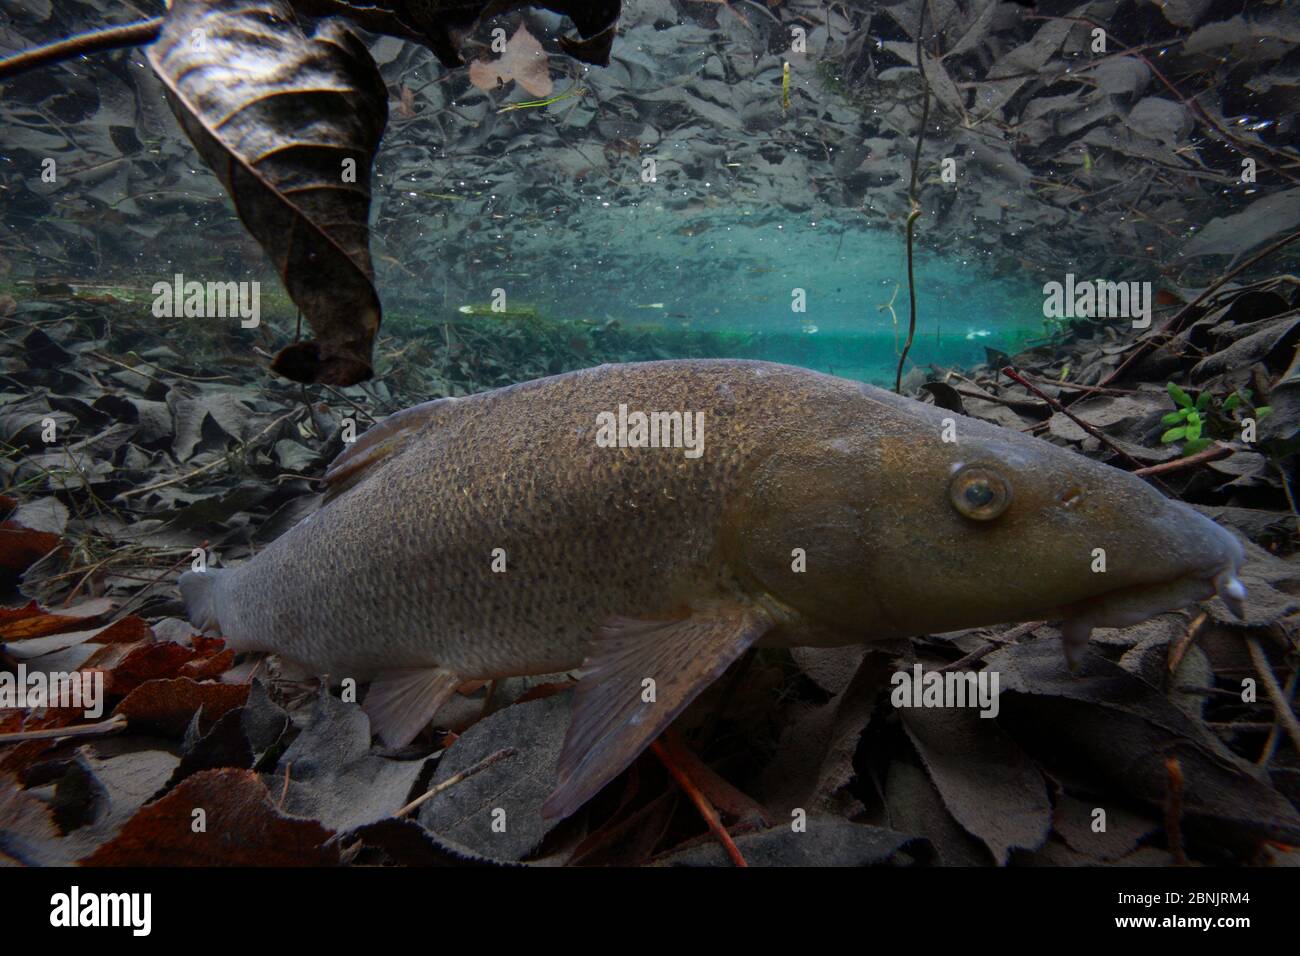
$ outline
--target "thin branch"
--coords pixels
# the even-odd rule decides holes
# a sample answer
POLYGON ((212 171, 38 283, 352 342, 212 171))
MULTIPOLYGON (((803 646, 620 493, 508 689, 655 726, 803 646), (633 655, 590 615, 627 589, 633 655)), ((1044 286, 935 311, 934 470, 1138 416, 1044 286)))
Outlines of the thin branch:
POLYGON ((1246 644, 1254 667, 1273 705, 1275 717, 1290 739, 1297 752, 1300 753, 1300 722, 1291 708, 1290 701, 1278 683, 1265 653, 1254 636, 1246 636, 1246 644))
POLYGON ((906 224, 907 271, 909 295, 909 325, 907 338, 900 356, 896 373, 895 392, 901 395, 901 381, 907 356, 914 342, 916 327, 916 302, 914 272, 914 223, 922 212, 918 199, 918 177, 925 131, 928 120, 930 101, 930 87, 924 68, 922 42, 928 5, 927 0, 921 0, 916 41, 916 65, 922 81, 923 98, 921 119, 917 134, 909 187, 910 209, 906 224))
POLYGON ((32 740, 70 738, 101 735, 114 733, 125 728, 127 724, 126 717, 119 715, 97 723, 0 734, 0 744, 8 744, 32 740))
MULTIPOLYGON (((1130 455, 1122 450, 1094 426, 1071 412, 1058 400, 1047 394, 1025 378, 1016 370, 1010 366, 1006 366, 1000 371, 1046 402, 1054 410, 1064 415, 1091 436, 1135 466, 1140 471, 1144 466, 1130 455)), ((1156 478, 1155 478, 1156 483, 1173 493, 1156 478)))
POLYGON ((1154 465, 1137 469, 1132 473, 1144 477, 1161 474, 1184 469, 1210 461, 1228 457, 1235 453, 1236 449, 1231 446, 1220 443, 1216 443, 1210 447, 1193 455, 1154 465))
POLYGON ((1175 865, 1182 866, 1188 864, 1182 844, 1181 822, 1183 799, 1184 778, 1180 762, 1177 756, 1171 755, 1165 761, 1167 780, 1165 811, 1165 825, 1168 847, 1175 865))
POLYGON ((517 754, 516 748, 509 747, 494 752, 476 764, 452 776, 442 783, 433 787, 417 798, 396 811, 393 816, 398 818, 405 817, 431 798, 485 769, 500 760, 517 754))
POLYGON ((164 20, 163 16, 82 34, 34 48, 0 60, 0 80, 8 79, 37 68, 91 53, 120 48, 146 45, 156 40, 164 20))
POLYGON ((684 791, 706 823, 707 827, 722 846, 734 866, 743 868, 749 865, 727 830, 723 825, 717 811, 708 799, 674 760, 669 750, 658 738, 651 743, 650 748, 663 764, 679 787, 684 791))
MULTIPOLYGON (((226 462, 227 458, 221 457, 208 464, 176 477, 124 492, 118 496, 119 500, 124 500, 177 484, 183 483, 226 462)), ((277 418, 244 443, 241 447, 248 449, 276 427, 286 420, 302 412, 302 408, 295 406, 292 410, 277 418)))

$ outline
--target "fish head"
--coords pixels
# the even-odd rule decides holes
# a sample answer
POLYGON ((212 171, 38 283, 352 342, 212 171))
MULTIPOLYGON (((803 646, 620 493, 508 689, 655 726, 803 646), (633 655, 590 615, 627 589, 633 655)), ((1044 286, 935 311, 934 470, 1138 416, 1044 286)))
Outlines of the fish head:
POLYGON ((833 428, 812 429, 758 466, 745 509, 749 523, 742 530, 743 565, 777 603, 826 628, 873 637, 904 636, 1029 620, 1063 620, 1068 654, 1079 649, 1094 626, 1120 627, 1218 595, 1239 615, 1246 595, 1237 575, 1245 555, 1237 538, 1186 504, 1169 499, 1141 478, 1037 438, 873 389, 870 409, 838 412, 833 428), (803 568, 794 549, 803 549, 803 568))

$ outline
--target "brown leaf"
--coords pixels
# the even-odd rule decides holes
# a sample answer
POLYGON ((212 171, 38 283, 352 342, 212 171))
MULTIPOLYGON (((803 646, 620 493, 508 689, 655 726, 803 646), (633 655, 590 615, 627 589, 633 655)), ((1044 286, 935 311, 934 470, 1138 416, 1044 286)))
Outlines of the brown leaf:
POLYGON ((34 562, 60 546, 61 540, 59 536, 48 532, 38 531, 23 527, 12 521, 0 522, 0 570, 20 574, 28 569, 34 562))
POLYGON ((177 0, 171 5, 159 38, 147 49, 150 63, 167 88, 169 104, 189 138, 229 192, 241 219, 272 259, 291 297, 318 338, 289 345, 277 355, 271 368, 290 379, 347 386, 372 377, 371 348, 382 317, 369 250, 370 167, 387 119, 387 90, 364 44, 337 19, 322 20, 309 37, 286 0, 177 0))
POLYGON ((198 658, 202 659, 202 654, 195 649, 171 642, 143 642, 137 645, 119 645, 105 648, 86 662, 82 669, 94 669, 106 671, 106 692, 116 695, 125 695, 147 681, 177 676, 184 665, 198 658), (126 649, 124 654, 109 656, 104 653, 115 651, 119 647, 126 649))
POLYGON ((210 657, 197 659, 188 662, 181 667, 179 672, 182 677, 186 677, 201 681, 214 679, 232 667, 234 663, 235 655, 234 651, 224 650, 210 657))
POLYGON ((522 26, 507 42, 501 57, 494 61, 479 60, 470 64, 469 77, 472 84, 481 90, 491 91, 513 80, 535 97, 545 97, 550 95, 554 88, 549 69, 549 60, 539 41, 522 26))
POLYGON ((89 623, 103 616, 114 608, 116 604, 108 599, 97 599, 65 609, 44 610, 34 601, 22 608, 0 609, 0 641, 14 641, 41 637, 84 628, 89 623))
POLYGON ((262 780, 252 770, 222 769, 197 772, 157 802, 144 806, 124 827, 117 837, 80 862, 86 866, 322 866, 338 864, 338 847, 324 845, 333 834, 316 822, 283 816, 275 807, 262 780), (195 832, 196 811, 203 809, 203 832, 195 832))
POLYGON ((126 717, 132 729, 154 729, 170 735, 178 735, 184 732, 195 712, 202 708, 204 713, 200 730, 204 731, 231 709, 242 705, 248 700, 249 684, 200 683, 186 677, 148 681, 134 688, 118 705, 113 714, 126 717))

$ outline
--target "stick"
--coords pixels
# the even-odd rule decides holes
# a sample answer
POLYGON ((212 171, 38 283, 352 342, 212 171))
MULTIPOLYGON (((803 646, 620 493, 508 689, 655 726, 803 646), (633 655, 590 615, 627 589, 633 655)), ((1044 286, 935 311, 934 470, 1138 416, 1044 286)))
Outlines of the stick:
POLYGON ((990 639, 987 643, 959 659, 937 669, 936 672, 943 673, 962 670, 972 664, 981 660, 993 651, 1014 643, 1034 630, 1044 625, 1046 621, 1033 621, 1017 626, 998 636, 990 639))
POLYGON ((1141 463, 1116 446, 1102 433, 1092 425, 1072 413, 1057 400, 1048 395, 1021 375, 1012 366, 1007 366, 1002 369, 1002 373, 1023 386, 1034 394, 1048 403, 1054 410, 1063 414, 1090 435, 1107 447, 1114 451, 1139 470, 1143 467, 1141 463))
POLYGON ((1013 408, 1020 407, 1046 407, 1046 403, 1022 399, 1009 399, 968 389, 954 387, 954 391, 963 396, 1002 405, 1013 408))
POLYGON ((110 734, 125 728, 127 724, 126 718, 119 715, 104 721, 84 725, 0 734, 0 745, 33 740, 81 737, 110 734))
POLYGON ((1208 612, 1202 611, 1191 623, 1184 634, 1170 650, 1168 655, 1167 666, 1168 673, 1172 674, 1177 671, 1185 655, 1201 629, 1208 619, 1208 612))
POLYGON ((0 81, 45 65, 67 60, 77 56, 118 48, 144 45, 154 42, 160 31, 165 18, 158 17, 151 19, 82 34, 34 48, 0 60, 0 81))
POLYGON ((651 749, 663 764, 680 788, 685 792, 704 819, 709 829, 722 845, 734 865, 741 868, 749 867, 742 854, 721 822, 716 810, 685 772, 680 769, 660 740, 656 739, 651 744, 651 749))
POLYGON ((1289 701, 1278 684, 1265 654, 1255 637, 1247 636, 1246 641, 1252 662, 1260 679, 1273 705, 1276 718, 1287 734, 1296 750, 1300 753, 1300 724, 1291 708, 1289 701))
POLYGON ((1038 383, 1056 386, 1064 390, 1078 391, 1089 393, 1123 396, 1135 394, 1137 390, 1129 389, 1116 389, 1085 385, 1068 381, 1055 380, 1026 373, 1021 373, 1027 378, 1038 383))
MULTIPOLYGON (((176 484, 183 483, 224 463, 228 460, 224 457, 215 460, 209 464, 177 477, 124 492, 117 497, 123 500, 176 484)), ((242 444, 246 449, 263 437, 282 422, 294 415, 301 413, 301 407, 296 407, 273 421, 251 438, 242 444)))
POLYGON ((930 90, 923 63, 922 38, 924 34, 925 17, 928 7, 927 0, 921 0, 918 22, 916 49, 917 68, 922 81, 923 93, 922 116, 918 130, 909 188, 910 211, 906 223, 907 270, 909 293, 909 325, 907 338, 900 356, 896 373, 895 392, 901 395, 901 380, 906 359, 914 341, 916 326, 916 303, 914 273, 914 224, 922 211, 918 201, 918 176, 926 125, 928 121, 930 90))
POLYGON ((287 762, 285 768, 282 790, 277 805, 277 810, 282 810, 288 792, 290 780, 290 774, 292 762, 287 762))
MULTIPOLYGON (((1261 766, 1266 766, 1272 758, 1279 740, 1281 726, 1280 721, 1276 720, 1269 725, 1269 734, 1257 763, 1261 766)), ((1292 672, 1284 691, 1284 697, 1287 701, 1291 700, 1294 694, 1300 669, 1292 672)))
POLYGON ((1179 759, 1171 755, 1165 761, 1168 783, 1166 796, 1165 817, 1165 825, 1168 844, 1175 865, 1187 865, 1187 860, 1183 850, 1180 826, 1184 780, 1179 759))
POLYGON ((1137 469, 1133 474, 1145 477, 1180 470, 1210 461, 1228 457, 1235 453, 1236 449, 1228 445, 1218 443, 1193 455, 1167 462, 1137 469))
POLYGON ((497 751, 489 755, 473 766, 456 774, 429 790, 394 813, 393 817, 398 818, 405 817, 431 798, 470 777, 480 772, 500 760, 517 754, 517 750, 511 746, 497 751))

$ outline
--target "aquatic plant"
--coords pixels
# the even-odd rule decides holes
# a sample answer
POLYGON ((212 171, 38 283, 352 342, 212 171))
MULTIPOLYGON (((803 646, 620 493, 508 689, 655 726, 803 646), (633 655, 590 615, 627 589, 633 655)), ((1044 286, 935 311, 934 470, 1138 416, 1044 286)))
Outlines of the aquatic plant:
POLYGON ((1203 390, 1194 401, 1183 388, 1171 381, 1165 386, 1176 406, 1175 410, 1163 416, 1161 423, 1172 426, 1161 437, 1162 444, 1170 444, 1180 441, 1184 442, 1182 449, 1183 455, 1191 455, 1210 447, 1216 438, 1227 439, 1240 433, 1242 421, 1239 411, 1244 405, 1250 412, 1249 417, 1258 421, 1271 412, 1270 406, 1251 406, 1252 391, 1248 389, 1238 390, 1220 402, 1209 390, 1203 390))

